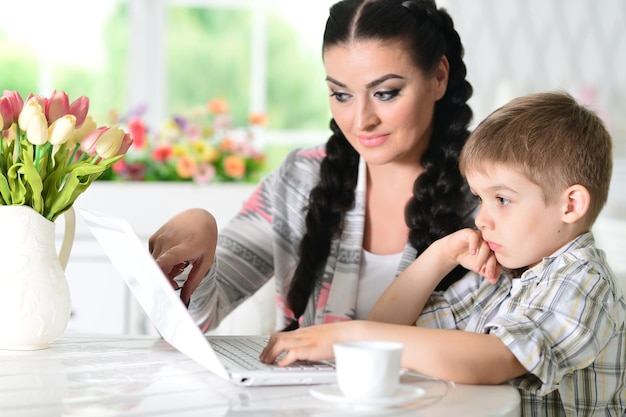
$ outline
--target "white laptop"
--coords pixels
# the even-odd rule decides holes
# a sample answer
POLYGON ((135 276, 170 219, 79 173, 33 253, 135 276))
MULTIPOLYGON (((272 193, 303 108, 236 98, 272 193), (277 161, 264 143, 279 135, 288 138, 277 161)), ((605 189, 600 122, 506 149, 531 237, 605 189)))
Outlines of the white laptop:
POLYGON ((208 336, 203 334, 188 312, 181 300, 151 255, 126 220, 112 217, 80 208, 80 213, 95 237, 161 336, 171 345, 212 372, 239 385, 249 386, 266 385, 291 385, 336 383, 333 361, 315 362, 300 362, 289 368, 263 364, 258 359, 259 351, 267 344, 268 336, 208 336), (242 363, 239 359, 240 354, 235 347, 242 344, 249 346, 251 356, 242 363))

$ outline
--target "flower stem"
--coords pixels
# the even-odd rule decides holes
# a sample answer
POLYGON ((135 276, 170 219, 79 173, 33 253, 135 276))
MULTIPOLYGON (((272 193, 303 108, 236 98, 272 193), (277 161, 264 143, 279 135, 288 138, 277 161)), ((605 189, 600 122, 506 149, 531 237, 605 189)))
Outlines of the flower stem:
POLYGON ((24 139, 25 133, 20 129, 18 124, 16 128, 16 138, 14 142, 14 162, 19 161, 20 157, 21 149, 21 144, 24 139))
MULTIPOLYGON (((4 165, 4 151, 5 139, 2 135, 3 131, 0 131, 0 173, 4 173, 5 172, 4 165)), ((8 149, 8 145, 7 143, 7 147, 8 149)))
POLYGON ((75 158, 79 148, 80 148, 80 144, 77 143, 74 148, 73 151, 68 160, 67 165, 68 167, 72 162, 73 164, 74 158, 75 158))
POLYGON ((42 150, 42 146, 40 145, 35 145, 35 168, 39 173, 39 164, 42 150))

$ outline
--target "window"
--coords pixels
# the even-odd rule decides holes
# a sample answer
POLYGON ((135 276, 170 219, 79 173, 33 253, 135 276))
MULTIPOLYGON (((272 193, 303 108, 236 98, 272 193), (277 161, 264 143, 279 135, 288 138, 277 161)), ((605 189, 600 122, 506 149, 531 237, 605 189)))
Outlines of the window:
POLYGON ((127 95, 125 91, 128 48, 126 40, 128 36, 128 17, 125 8, 115 8, 115 3, 109 1, 87 2, 63 0, 52 2, 32 0, 3 3, 3 16, 0 22, 0 73, 1 89, 18 90, 24 97, 31 91, 47 96, 55 89, 67 91, 71 99, 84 95, 90 97, 91 114, 101 123, 107 122, 111 110, 125 108, 127 95))
MULTIPOLYGON (((335 0, 103 0, 95 2, 76 0, 22 0, 6 2, 0 24, 0 77, 2 89, 16 89, 24 94, 34 91, 48 96, 53 88, 67 91, 71 98, 86 94, 91 100, 92 113, 100 123, 109 122, 110 113, 123 113, 136 106, 147 105, 146 119, 151 126, 156 126, 168 116, 216 97, 226 99, 240 124, 250 111, 263 111, 269 116, 264 143, 280 149, 275 160, 296 144, 320 143, 329 135, 328 124, 330 117, 321 56, 321 38, 328 9, 335 0)), ((514 3, 491 0, 439 0, 438 5, 448 9, 463 40, 469 79, 475 89, 471 102, 477 123, 496 107, 513 96, 549 89, 565 89, 581 99, 591 101, 606 117, 615 140, 615 153, 618 158, 626 158, 626 125, 622 116, 626 108, 622 70, 626 63, 626 3, 620 0, 601 0, 596 4, 582 0, 545 2, 541 0, 514 3)))

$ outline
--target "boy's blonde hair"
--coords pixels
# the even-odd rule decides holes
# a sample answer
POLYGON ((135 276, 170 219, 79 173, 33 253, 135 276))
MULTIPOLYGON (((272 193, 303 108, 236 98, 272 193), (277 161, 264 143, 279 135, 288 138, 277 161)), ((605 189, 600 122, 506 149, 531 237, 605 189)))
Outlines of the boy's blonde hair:
POLYGON ((500 165, 516 169, 544 190, 544 199, 548 203, 567 187, 577 184, 584 186, 590 192, 591 200, 587 218, 590 226, 594 222, 607 200, 612 170, 612 140, 604 124, 597 114, 580 104, 569 94, 562 92, 546 92, 517 98, 493 112, 473 131, 464 147, 459 161, 461 172, 476 171, 486 173, 492 165, 500 165))

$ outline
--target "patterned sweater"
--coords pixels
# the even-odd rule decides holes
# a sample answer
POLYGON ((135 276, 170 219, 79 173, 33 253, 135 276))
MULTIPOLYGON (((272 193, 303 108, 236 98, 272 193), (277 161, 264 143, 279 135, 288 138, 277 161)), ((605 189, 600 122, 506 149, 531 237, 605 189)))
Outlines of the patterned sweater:
MULTIPOLYGON (((274 275, 276 279, 277 330, 282 329, 292 321, 293 315, 285 301, 298 260, 297 254, 299 243, 306 229, 305 224, 306 209, 310 192, 319 180, 320 164, 325 154, 324 145, 292 151, 277 170, 265 178, 237 215, 220 232, 215 259, 212 267, 192 296, 190 311, 204 331, 215 328, 225 316, 254 293, 274 275)), ((343 230, 340 237, 332 241, 328 259, 317 282, 300 324, 305 327, 313 324, 354 319, 355 313, 365 220, 365 190, 366 170, 365 163, 360 161, 354 208, 346 213, 343 230)), ((416 250, 407 243, 397 270, 396 276, 416 258, 416 250)))

